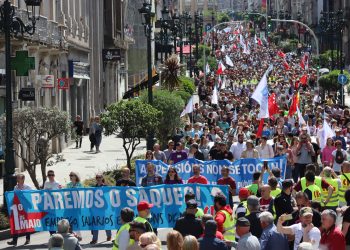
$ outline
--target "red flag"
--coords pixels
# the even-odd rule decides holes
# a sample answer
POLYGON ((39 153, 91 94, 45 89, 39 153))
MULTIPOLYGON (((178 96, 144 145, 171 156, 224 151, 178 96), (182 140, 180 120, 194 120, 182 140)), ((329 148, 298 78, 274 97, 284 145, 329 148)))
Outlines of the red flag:
POLYGON ((263 44, 260 38, 257 38, 257 42, 259 46, 263 46, 263 44))
POLYGON ((264 119, 263 117, 260 121, 258 129, 256 134, 257 138, 261 138, 263 130, 264 124, 264 119))
POLYGON ((309 53, 307 52, 306 51, 301 59, 300 64, 300 65, 303 70, 308 70, 308 69, 309 53))
POLYGON ((304 70, 305 70, 305 63, 303 59, 302 59, 300 63, 301 68, 304 70))
POLYGON ((308 76, 307 75, 303 75, 300 79, 300 81, 299 79, 300 83, 304 86, 306 86, 308 81, 308 76))
POLYGON ((270 117, 271 117, 276 114, 279 114, 279 108, 276 101, 276 95, 277 94, 273 93, 269 96, 268 101, 268 105, 269 113, 270 117))
POLYGON ((277 54, 279 57, 284 58, 286 57, 285 53, 281 52, 283 51, 278 51, 277 54))
POLYGON ((218 75, 224 74, 223 73, 226 69, 226 68, 222 63, 221 61, 218 66, 218 69, 216 73, 218 75))
POLYGON ((285 69, 285 70, 289 70, 290 68, 289 64, 287 63, 288 62, 284 60, 283 65, 285 69))
POLYGON ((297 94, 294 94, 291 106, 290 107, 288 115, 289 116, 291 117, 292 116, 296 113, 297 109, 298 106, 299 108, 299 101, 300 97, 299 96, 299 92, 295 93, 297 94))
POLYGON ((235 36, 236 35, 239 35, 240 33, 240 29, 238 29, 234 31, 235 36))

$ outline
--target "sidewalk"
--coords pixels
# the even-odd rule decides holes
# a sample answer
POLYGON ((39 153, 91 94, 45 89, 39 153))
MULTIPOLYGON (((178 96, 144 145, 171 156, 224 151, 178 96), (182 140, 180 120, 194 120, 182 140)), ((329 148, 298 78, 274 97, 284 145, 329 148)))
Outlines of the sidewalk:
MULTIPOLYGON (((51 166, 47 167, 47 171, 51 169, 55 171, 56 179, 59 182, 64 186, 69 182, 69 173, 73 171, 77 172, 82 180, 93 177, 96 174, 108 169, 114 169, 126 165, 126 156, 122 144, 122 139, 114 136, 103 137, 100 149, 101 153, 90 152, 90 142, 87 135, 83 139, 82 148, 78 149, 75 148, 75 143, 63 150, 62 154, 65 161, 59 162, 51 166)), ((142 141, 140 145, 135 149, 134 156, 145 153, 146 147, 146 142, 142 141)), ((3 179, 0 179, 0 205, 3 201, 3 179)), ((27 172, 24 172, 26 179, 26 183, 31 186, 34 187, 33 183, 27 172)), ((37 167, 37 179, 41 185, 42 181, 40 167, 37 167)))

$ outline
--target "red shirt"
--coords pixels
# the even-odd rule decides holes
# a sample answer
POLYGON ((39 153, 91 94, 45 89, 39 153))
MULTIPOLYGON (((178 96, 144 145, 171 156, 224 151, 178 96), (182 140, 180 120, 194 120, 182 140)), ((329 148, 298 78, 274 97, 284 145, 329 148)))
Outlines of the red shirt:
POLYGON ((231 177, 227 177, 229 178, 220 178, 217 182, 218 185, 229 185, 232 189, 236 190, 236 184, 235 180, 231 177))
POLYGON ((340 227, 332 227, 328 232, 324 230, 321 235, 320 245, 328 246, 327 247, 327 249, 330 250, 345 250, 346 247, 345 238, 340 229, 338 228, 340 227))
POLYGON ((193 176, 189 178, 188 183, 193 183, 204 184, 208 184, 208 181, 206 177, 199 175, 201 176, 195 177, 197 176, 193 176))
POLYGON ((270 198, 266 200, 266 199, 261 198, 259 199, 260 209, 262 211, 268 211, 270 202, 271 202, 272 198, 271 196, 270 198))

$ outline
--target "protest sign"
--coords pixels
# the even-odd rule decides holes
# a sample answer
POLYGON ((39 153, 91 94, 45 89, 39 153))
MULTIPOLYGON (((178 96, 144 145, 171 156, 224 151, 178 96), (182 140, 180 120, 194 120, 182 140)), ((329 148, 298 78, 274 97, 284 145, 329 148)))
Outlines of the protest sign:
MULTIPOLYGON (((281 169, 281 176, 284 177, 287 163, 286 156, 266 159, 261 159, 249 158, 237 160, 232 162, 225 160, 201 161, 193 158, 185 160, 173 165, 176 169, 179 176, 183 179, 185 184, 192 175, 192 167, 195 163, 201 166, 201 174, 207 178, 210 184, 216 184, 218 179, 221 178, 221 169, 225 166, 229 168, 230 172, 230 176, 234 178, 237 184, 237 189, 251 184, 253 173, 261 170, 264 161, 267 161, 270 169, 277 167, 281 169)), ((136 175, 136 181, 137 185, 141 185, 141 181, 144 176, 146 176, 146 166, 148 162, 152 162, 156 168, 156 172, 165 179, 167 172, 169 166, 161 161, 153 160, 155 161, 137 160, 135 169, 136 175)), ((263 179, 266 184, 268 175, 266 172, 263 179)))
POLYGON ((151 210, 152 216, 150 221, 154 228, 162 228, 173 227, 177 219, 185 210, 184 196, 189 192, 193 192, 196 196, 199 207, 203 208, 206 213, 213 213, 213 200, 215 195, 219 192, 226 194, 228 193, 228 186, 189 184, 184 185, 162 185, 149 187, 145 188, 141 187, 105 187, 50 190, 34 190, 6 192, 6 200, 8 205, 10 218, 11 234, 20 233, 42 231, 57 231, 57 221, 65 218, 69 220, 73 230, 112 230, 121 227, 120 212, 124 207, 131 207, 137 216, 137 205, 139 201, 146 201, 155 205, 151 210))

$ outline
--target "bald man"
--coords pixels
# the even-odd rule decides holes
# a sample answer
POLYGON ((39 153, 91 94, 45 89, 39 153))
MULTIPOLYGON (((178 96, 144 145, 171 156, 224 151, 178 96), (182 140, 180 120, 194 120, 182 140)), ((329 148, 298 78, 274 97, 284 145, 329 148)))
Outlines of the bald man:
POLYGON ((269 211, 270 204, 273 203, 273 197, 271 195, 271 187, 268 185, 262 185, 260 189, 261 191, 261 198, 259 200, 260 207, 260 211, 269 211))

